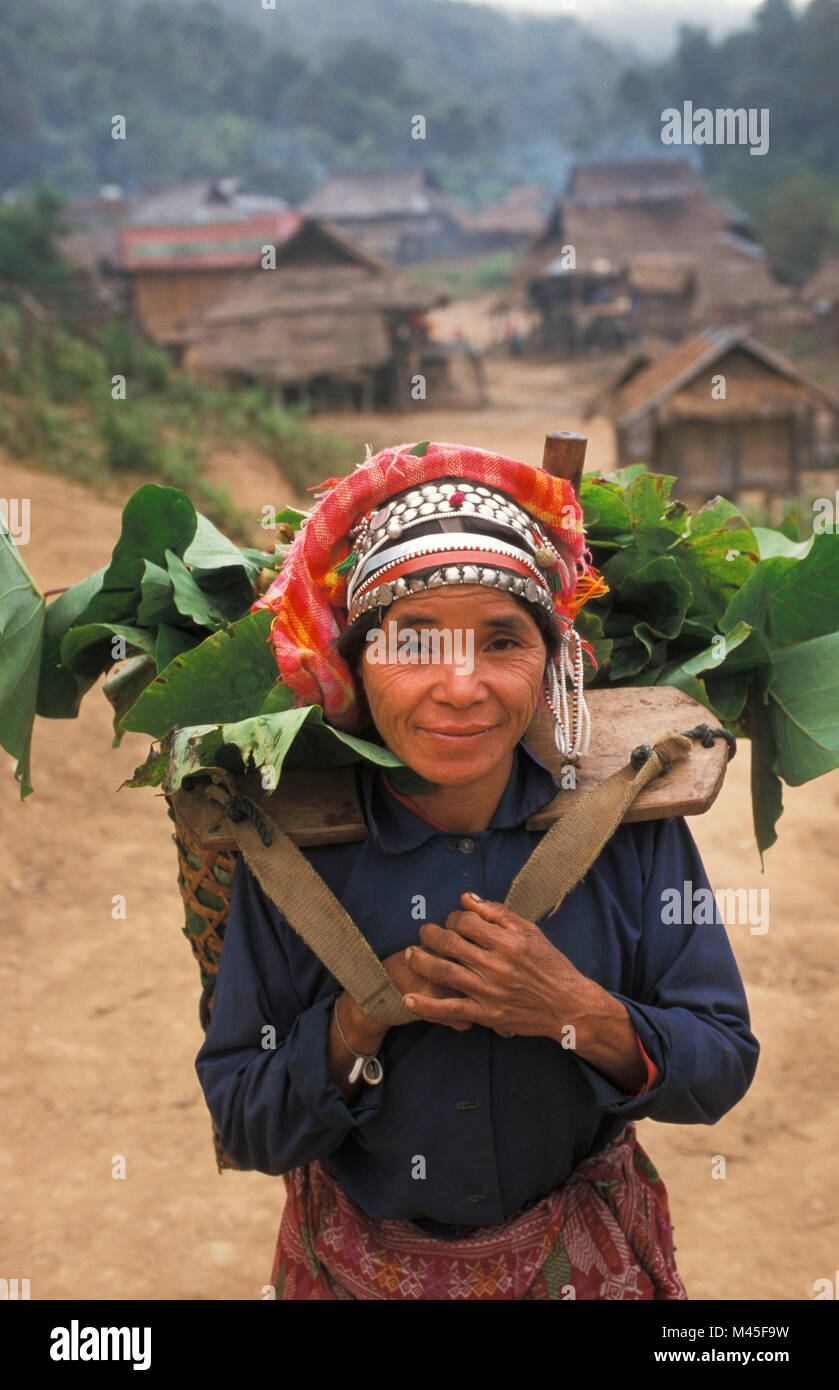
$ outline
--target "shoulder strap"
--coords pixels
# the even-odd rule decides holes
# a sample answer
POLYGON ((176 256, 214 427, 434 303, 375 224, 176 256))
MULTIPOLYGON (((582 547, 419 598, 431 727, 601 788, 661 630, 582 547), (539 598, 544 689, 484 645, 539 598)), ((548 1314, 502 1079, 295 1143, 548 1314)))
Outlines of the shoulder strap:
MULTIPOLYGON (((398 990, 355 923, 303 854, 262 807, 257 808, 237 791, 232 778, 219 772, 216 783, 206 788, 207 795, 224 806, 243 857, 263 889, 307 945, 371 1018, 388 1025, 415 1021, 417 1016, 407 1009, 398 990)), ((669 734, 654 745, 637 749, 626 766, 578 798, 544 836, 511 885, 504 904, 532 922, 556 908, 593 862, 644 785, 690 752, 691 739, 679 734, 669 734)))
POLYGON ((505 906, 531 922, 558 909, 567 894, 585 874, 626 814, 636 797, 651 780, 687 755, 692 747, 691 738, 672 732, 661 739, 651 748, 644 746, 635 749, 628 764, 577 798, 543 837, 514 880, 505 899, 505 906))

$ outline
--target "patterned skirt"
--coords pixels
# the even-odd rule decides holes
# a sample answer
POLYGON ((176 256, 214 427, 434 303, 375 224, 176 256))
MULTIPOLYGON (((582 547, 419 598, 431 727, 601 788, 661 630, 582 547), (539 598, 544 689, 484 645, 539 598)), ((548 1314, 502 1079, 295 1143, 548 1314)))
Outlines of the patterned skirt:
POLYGON ((320 1162, 312 1162, 285 1174, 288 1195, 278 1237, 272 1277, 276 1298, 286 1300, 684 1300, 688 1297, 674 1262, 673 1235, 665 1186, 638 1141, 632 1121, 610 1144, 582 1162, 562 1185, 537 1204, 493 1227, 476 1227, 454 1242, 435 1238, 408 1220, 376 1220, 366 1215, 335 1182, 320 1162))

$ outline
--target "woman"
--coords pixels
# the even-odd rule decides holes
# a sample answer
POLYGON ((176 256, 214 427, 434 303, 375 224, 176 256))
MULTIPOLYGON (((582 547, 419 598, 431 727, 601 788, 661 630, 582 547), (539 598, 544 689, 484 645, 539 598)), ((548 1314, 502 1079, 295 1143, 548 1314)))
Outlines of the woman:
POLYGON ((367 1016, 294 932, 242 863, 237 870, 211 1025, 195 1066, 225 1149, 245 1167, 285 1176, 289 1190, 272 1273, 278 1297, 289 1299, 685 1299, 687 1295, 675 1266, 665 1187, 635 1138, 635 1119, 712 1124, 741 1099, 753 1079, 758 1052, 739 975, 723 927, 662 924, 663 893, 686 882, 709 886, 693 841, 682 819, 620 826, 558 911, 530 923, 502 906, 511 882, 541 839, 524 822, 558 793, 558 782, 520 740, 543 698, 552 712, 558 749, 571 759, 588 745, 580 644, 571 620, 583 601, 604 587, 586 562, 581 510, 569 484, 523 464, 475 449, 435 444, 384 450, 344 480, 330 480, 265 600, 277 615, 271 632, 280 673, 302 704, 317 702, 337 728, 375 731, 427 787, 409 797, 368 762, 358 772, 368 836, 361 842, 306 850, 306 856, 360 928, 402 995, 415 1021, 386 1029, 367 1016))

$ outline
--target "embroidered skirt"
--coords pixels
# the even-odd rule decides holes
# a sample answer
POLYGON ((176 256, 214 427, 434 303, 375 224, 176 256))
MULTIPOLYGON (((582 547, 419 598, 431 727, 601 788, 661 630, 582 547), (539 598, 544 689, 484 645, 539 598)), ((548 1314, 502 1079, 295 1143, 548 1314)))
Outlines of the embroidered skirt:
POLYGON ((638 1141, 632 1121, 611 1143, 581 1163, 562 1185, 537 1204, 493 1227, 473 1227, 461 1238, 450 1242, 430 1236, 408 1220, 376 1220, 366 1215, 335 1182, 319 1161, 304 1165, 285 1175, 288 1194, 277 1243, 271 1280, 279 1300, 685 1300, 688 1296, 676 1268, 667 1194, 663 1183, 638 1141))

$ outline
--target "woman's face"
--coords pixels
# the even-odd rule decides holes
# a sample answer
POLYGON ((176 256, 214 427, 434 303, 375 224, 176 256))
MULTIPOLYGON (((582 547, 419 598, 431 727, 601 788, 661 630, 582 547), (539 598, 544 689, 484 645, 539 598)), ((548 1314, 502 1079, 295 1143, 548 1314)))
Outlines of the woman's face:
POLYGON ((546 648, 534 619, 509 595, 483 586, 469 585, 430 590, 398 600, 383 611, 382 626, 369 635, 361 665, 363 685, 374 723, 390 749, 428 781, 441 785, 456 785, 481 779, 507 757, 530 723, 536 707, 547 660, 546 648))

